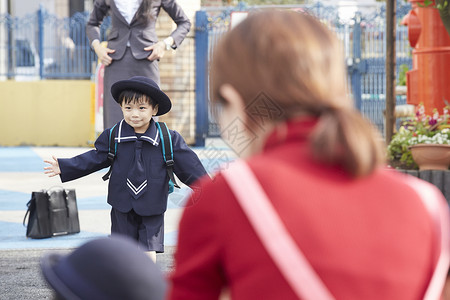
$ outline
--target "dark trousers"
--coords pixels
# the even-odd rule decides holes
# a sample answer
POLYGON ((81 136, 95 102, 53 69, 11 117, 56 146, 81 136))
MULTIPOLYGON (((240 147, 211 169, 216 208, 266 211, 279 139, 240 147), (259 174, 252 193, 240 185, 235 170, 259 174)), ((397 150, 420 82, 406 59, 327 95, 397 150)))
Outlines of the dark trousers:
POLYGON ((133 210, 127 213, 123 213, 113 208, 111 209, 111 235, 124 235, 129 237, 138 242, 141 249, 145 251, 155 251, 158 253, 164 253, 164 214, 151 216, 140 216, 133 210))

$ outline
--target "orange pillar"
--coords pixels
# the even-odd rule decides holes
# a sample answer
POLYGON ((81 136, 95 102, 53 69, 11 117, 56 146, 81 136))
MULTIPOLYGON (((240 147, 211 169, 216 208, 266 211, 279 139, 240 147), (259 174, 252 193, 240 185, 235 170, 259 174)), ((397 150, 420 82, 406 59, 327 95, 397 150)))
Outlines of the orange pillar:
POLYGON ((416 0, 409 0, 412 5, 412 9, 402 22, 408 26, 408 35, 410 44, 413 48, 413 68, 407 74, 407 102, 410 104, 416 104, 423 103, 427 114, 431 114, 434 108, 437 108, 440 113, 443 114, 443 109, 446 105, 445 101, 450 102, 450 37, 444 27, 440 17, 438 9, 432 4, 424 8, 424 1, 416 0))

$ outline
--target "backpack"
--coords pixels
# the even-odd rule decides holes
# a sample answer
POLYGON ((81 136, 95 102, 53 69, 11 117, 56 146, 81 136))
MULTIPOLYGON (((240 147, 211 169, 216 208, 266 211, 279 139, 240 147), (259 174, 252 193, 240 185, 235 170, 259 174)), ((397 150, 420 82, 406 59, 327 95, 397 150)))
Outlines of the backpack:
MULTIPOLYGON (((155 122, 156 125, 159 132, 162 145, 162 154, 165 162, 167 174, 169 178, 169 194, 173 192, 175 187, 180 188, 180 187, 176 182, 173 171, 174 160, 173 159, 173 152, 172 141, 171 136, 166 124, 163 122, 155 122)), ((109 140, 108 159, 111 163, 111 166, 108 172, 102 177, 104 181, 108 180, 111 173, 114 160, 117 153, 117 143, 115 139, 117 128, 116 124, 110 129, 109 136, 109 140)))

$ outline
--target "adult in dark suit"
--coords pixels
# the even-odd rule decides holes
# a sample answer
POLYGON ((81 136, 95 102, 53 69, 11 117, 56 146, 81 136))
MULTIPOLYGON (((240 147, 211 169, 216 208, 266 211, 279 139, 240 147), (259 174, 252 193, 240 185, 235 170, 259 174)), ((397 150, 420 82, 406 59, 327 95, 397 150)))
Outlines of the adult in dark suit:
POLYGON ((101 63, 105 65, 104 86, 103 115, 104 128, 110 128, 123 118, 122 113, 112 97, 111 92, 111 85, 115 82, 139 75, 151 78, 159 85, 160 81, 158 60, 164 56, 165 51, 177 48, 190 30, 191 24, 187 16, 175 0, 134 0, 130 1, 116 0, 96 0, 86 28, 89 40, 101 63), (159 42, 155 30, 155 24, 161 8, 165 10, 178 27, 167 38, 159 42), (111 14, 111 27, 108 34, 107 47, 103 47, 100 43, 100 26, 107 14, 111 14))

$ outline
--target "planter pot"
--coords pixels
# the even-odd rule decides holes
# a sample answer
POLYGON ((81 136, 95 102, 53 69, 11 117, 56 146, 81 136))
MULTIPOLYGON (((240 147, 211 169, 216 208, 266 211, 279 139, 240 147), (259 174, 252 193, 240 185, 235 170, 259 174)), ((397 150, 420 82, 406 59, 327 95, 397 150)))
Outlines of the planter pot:
POLYGON ((447 170, 450 165, 450 145, 432 144, 418 144, 410 147, 413 158, 416 163, 419 167, 419 170, 447 170))

